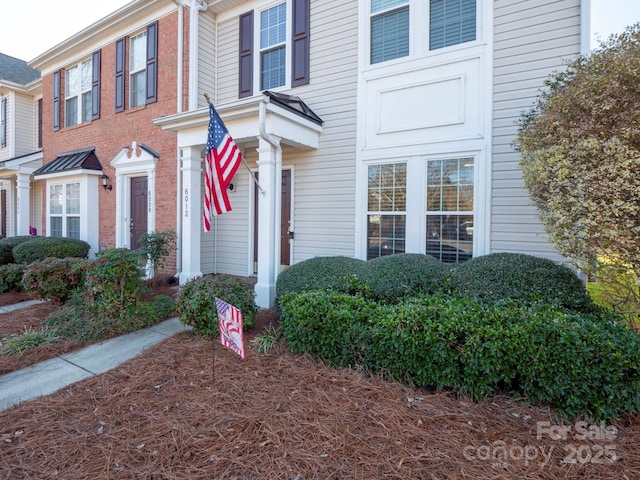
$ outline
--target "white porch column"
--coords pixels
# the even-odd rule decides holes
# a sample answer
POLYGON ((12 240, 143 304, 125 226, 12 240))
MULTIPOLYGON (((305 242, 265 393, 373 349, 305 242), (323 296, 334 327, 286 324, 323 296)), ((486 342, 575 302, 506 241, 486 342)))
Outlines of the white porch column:
POLYGON ((18 173, 17 176, 16 191, 17 195, 16 199, 17 231, 17 235, 29 235, 29 229, 30 223, 29 219, 30 211, 30 174, 18 173))
POLYGON ((201 176, 202 170, 201 147, 191 146, 182 148, 181 164, 182 178, 182 195, 178 202, 178 208, 181 209, 182 221, 181 235, 182 239, 181 259, 182 263, 182 269, 179 276, 179 281, 181 285, 191 279, 201 275, 201 241, 202 229, 201 218, 202 214, 201 205, 201 176))
POLYGON ((277 199, 276 178, 278 157, 280 150, 259 136, 259 143, 258 151, 259 182, 265 193, 258 193, 258 243, 257 247, 258 257, 258 266, 257 281, 255 288, 257 306, 261 308, 269 308, 273 307, 275 295, 276 268, 279 268, 279 250, 277 249, 276 224, 277 217, 276 213, 277 199))

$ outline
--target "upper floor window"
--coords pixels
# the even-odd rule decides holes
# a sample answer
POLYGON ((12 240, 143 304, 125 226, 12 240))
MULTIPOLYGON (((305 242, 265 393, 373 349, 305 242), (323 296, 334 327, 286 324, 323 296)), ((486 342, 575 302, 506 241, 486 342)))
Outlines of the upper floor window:
POLYGON ((409 0, 371 0, 371 63, 373 64, 402 57, 409 55, 409 0))
POLYGON ((0 101, 0 148, 3 148, 7 146, 7 99, 3 97, 0 101))
POLYGON ((427 31, 428 45, 416 44, 415 48, 420 52, 425 52, 476 40, 476 32, 477 0, 370 0, 370 63, 374 64, 403 57, 410 56, 411 28, 420 31, 427 31), (422 12, 424 7, 429 9, 426 17, 418 12, 422 12), (410 21, 411 8, 413 11, 413 26, 410 21))
POLYGON ((429 43, 431 51, 432 50, 476 40, 476 0, 430 0, 430 39, 429 43))
POLYGON ((59 130, 61 126, 61 105, 64 101, 64 126, 68 127, 100 118, 101 51, 99 50, 92 54, 91 58, 84 60, 78 64, 64 70, 64 86, 62 80, 62 70, 56 70, 53 74, 53 130, 59 130))
POLYGON ((71 126, 91 120, 92 106, 91 102, 92 100, 91 92, 92 86, 92 60, 89 59, 79 64, 67 69, 65 73, 65 126, 71 126))
POLYGON ((254 12, 251 11, 239 16, 239 97, 252 96, 254 89, 264 90, 289 86, 293 87, 309 83, 309 58, 310 0, 289 0, 264 10, 256 11, 257 21, 254 22, 254 12), (254 71, 258 72, 256 84, 254 86, 254 71))
POLYGON ((286 3, 281 4, 261 12, 260 17, 260 88, 262 90, 279 87, 285 85, 286 61, 286 3))
POLYGON ((157 101, 158 48, 158 21, 146 27, 146 30, 129 38, 122 38, 116 42, 115 75, 115 112, 124 111, 126 105, 125 99, 128 99, 128 106, 131 108, 155 102, 157 101), (128 47, 128 58, 126 53, 128 47))

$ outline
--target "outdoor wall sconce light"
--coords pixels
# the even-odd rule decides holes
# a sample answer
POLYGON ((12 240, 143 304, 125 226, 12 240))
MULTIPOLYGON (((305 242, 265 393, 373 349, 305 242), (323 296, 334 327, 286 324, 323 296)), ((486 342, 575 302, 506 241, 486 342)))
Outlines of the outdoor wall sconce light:
POLYGON ((112 186, 110 183, 110 178, 106 174, 102 174, 100 178, 102 187, 106 190, 112 190, 112 186))

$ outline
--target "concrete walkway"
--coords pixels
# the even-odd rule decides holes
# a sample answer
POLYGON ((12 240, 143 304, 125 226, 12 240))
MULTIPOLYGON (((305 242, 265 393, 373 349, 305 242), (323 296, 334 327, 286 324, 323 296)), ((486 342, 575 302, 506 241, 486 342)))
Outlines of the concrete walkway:
MULTIPOLYGON (((18 403, 51 394, 62 388, 91 376, 103 373, 138 355, 148 348, 176 333, 192 329, 181 324, 178 318, 172 318, 151 327, 107 340, 42 362, 26 368, 0 376, 0 411, 18 403)), ((13 310, 0 310, 1 313, 13 310)))

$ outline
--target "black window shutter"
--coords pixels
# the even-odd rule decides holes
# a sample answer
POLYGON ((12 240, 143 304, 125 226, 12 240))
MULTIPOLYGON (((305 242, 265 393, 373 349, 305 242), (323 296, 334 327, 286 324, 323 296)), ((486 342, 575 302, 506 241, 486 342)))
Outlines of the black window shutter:
POLYGON ((253 11, 240 15, 239 20, 239 98, 251 96, 253 93, 253 32, 254 16, 253 11))
POLYGON ((158 22, 155 22, 147 27, 147 56, 146 79, 146 103, 149 104, 157 101, 157 87, 158 65, 158 22))
POLYGON ((38 119, 37 117, 38 135, 38 139, 37 144, 38 148, 42 148, 43 142, 42 143, 43 125, 42 113, 43 111, 43 99, 41 98, 39 99, 38 100, 37 109, 38 119))
POLYGON ((121 38, 116 42, 115 88, 115 112, 119 112, 124 111, 125 107, 125 47, 126 43, 125 38, 121 38))
POLYGON ((293 4, 292 47, 292 76, 291 83, 292 87, 308 84, 309 80, 310 23, 310 0, 294 0, 293 4))
POLYGON ((0 100, 0 147, 2 148, 6 147, 7 143, 7 129, 6 110, 6 106, 7 102, 5 97, 0 100))
POLYGON ((60 128, 60 107, 61 85, 61 70, 54 71, 53 80, 53 130, 57 132, 60 128))
POLYGON ((92 92, 91 96, 92 100, 92 120, 99 119, 100 117, 100 91, 101 61, 101 50, 95 51, 92 56, 92 92))

